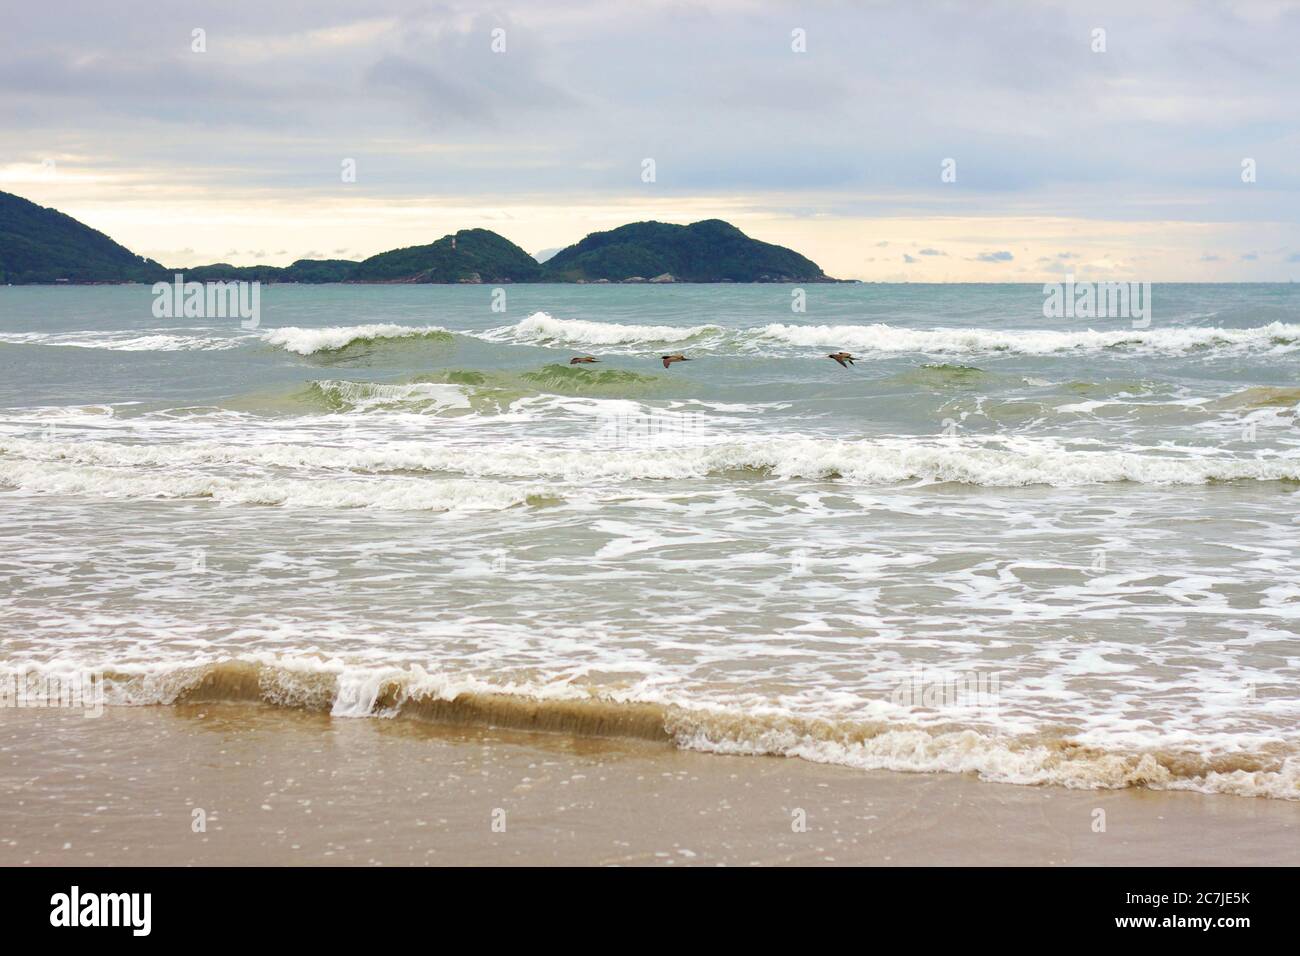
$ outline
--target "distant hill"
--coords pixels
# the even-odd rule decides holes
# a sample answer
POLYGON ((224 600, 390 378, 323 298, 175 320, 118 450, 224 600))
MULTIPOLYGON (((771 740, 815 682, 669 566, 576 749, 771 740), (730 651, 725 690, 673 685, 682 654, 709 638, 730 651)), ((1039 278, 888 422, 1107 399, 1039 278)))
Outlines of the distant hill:
POLYGON ((296 261, 283 269, 279 281, 307 283, 332 283, 348 281, 354 273, 358 263, 352 260, 327 259, 323 260, 302 259, 296 261))
POLYGON ((153 282, 166 277, 167 272, 159 263, 136 255, 103 234, 56 210, 40 206, 12 194, 0 192, 0 283, 22 284, 67 281, 73 283, 106 282, 153 282))
POLYGON ((467 229, 443 238, 431 244, 394 250, 374 256, 361 262, 350 277, 353 282, 424 282, 445 283, 468 282, 501 283, 537 281, 541 277, 542 267, 521 248, 498 234, 484 229, 467 229))
POLYGON ((350 260, 299 260, 286 267, 264 265, 236 266, 226 263, 171 269, 142 257, 66 215, 0 191, 0 283, 40 283, 153 282, 170 280, 174 273, 182 273, 188 281, 241 281, 316 283, 401 283, 652 282, 833 282, 816 263, 787 248, 754 240, 724 220, 705 220, 685 226, 656 222, 639 222, 591 235, 540 262, 514 243, 487 229, 465 229, 426 245, 391 250, 358 262, 350 260))
POLYGON ((262 266, 239 267, 224 263, 175 270, 183 273, 187 281, 209 282, 230 281, 290 282, 303 283, 332 283, 348 281, 359 263, 351 260, 311 260, 305 259, 296 261, 288 267, 262 266))
POLYGON ((713 218, 684 226, 651 221, 633 223, 605 232, 594 233, 550 258, 545 265, 545 276, 553 281, 625 281, 636 276, 648 280, 670 274, 676 282, 832 282, 813 261, 787 248, 754 240, 727 222, 713 218))

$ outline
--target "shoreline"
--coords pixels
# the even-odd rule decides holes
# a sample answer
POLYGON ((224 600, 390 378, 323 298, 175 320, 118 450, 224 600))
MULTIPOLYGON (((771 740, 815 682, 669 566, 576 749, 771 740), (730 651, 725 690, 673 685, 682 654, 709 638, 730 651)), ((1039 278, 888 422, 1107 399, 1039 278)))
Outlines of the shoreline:
MULTIPOLYGON (((252 654, 152 668, 98 666, 79 675, 57 669, 37 670, 35 685, 11 684, 4 695, 9 700, 55 701, 66 691, 82 695, 87 711, 156 705, 248 704, 289 715, 302 710, 342 719, 368 719, 474 732, 491 731, 648 741, 692 752, 738 757, 776 756, 864 772, 969 774, 983 782, 1025 786, 1057 786, 1085 791, 1135 788, 1300 802, 1295 745, 1264 739, 1253 749, 1100 746, 1080 742, 1066 725, 1049 723, 1031 732, 1004 736, 983 723, 920 722, 883 716, 836 719, 821 716, 703 706, 685 707, 652 695, 627 697, 554 692, 554 686, 525 684, 504 687, 467 676, 430 675, 421 668, 353 668, 317 658, 281 658, 252 654)), ((919 702, 923 691, 913 682, 911 692, 919 702)), ((14 679, 0 674, 0 685, 14 679)))
POLYGON ((197 702, 167 706, 113 707, 91 721, 74 710, 6 709, 0 729, 0 865, 814 865, 1294 865, 1300 810, 1292 801, 1141 789, 1085 790, 982 782, 968 775, 865 771, 790 758, 721 755, 680 750, 664 742, 330 716, 251 703, 197 702))

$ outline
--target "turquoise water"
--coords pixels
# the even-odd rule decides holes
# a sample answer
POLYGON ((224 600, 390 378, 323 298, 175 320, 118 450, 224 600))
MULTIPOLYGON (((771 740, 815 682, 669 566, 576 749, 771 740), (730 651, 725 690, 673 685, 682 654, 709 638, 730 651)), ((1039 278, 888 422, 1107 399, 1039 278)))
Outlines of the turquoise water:
POLYGON ((777 753, 866 767, 977 772, 989 779, 1089 786, 1149 785, 1290 798, 1300 797, 1297 492, 1300 487, 1300 296, 1291 285, 1156 285, 1152 321, 1044 319, 1041 286, 812 285, 799 313, 786 286, 506 286, 504 313, 487 286, 266 286, 257 329, 230 318, 155 319, 149 287, 0 288, 0 667, 109 673, 112 703, 168 702, 231 661, 253 665, 267 702, 328 707, 341 717, 390 713, 392 700, 494 690, 545 701, 589 696, 610 707, 657 706, 678 745, 730 752, 777 753), (858 357, 849 369, 825 357, 843 349, 858 357), (658 357, 679 351, 692 360, 664 369, 658 357))

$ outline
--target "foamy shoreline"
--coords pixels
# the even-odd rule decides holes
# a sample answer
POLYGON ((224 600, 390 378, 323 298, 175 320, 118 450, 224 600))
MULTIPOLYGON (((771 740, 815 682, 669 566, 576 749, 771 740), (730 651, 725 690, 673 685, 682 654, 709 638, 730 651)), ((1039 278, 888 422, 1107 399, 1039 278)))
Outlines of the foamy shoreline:
MULTIPOLYGON (((339 661, 247 656, 215 661, 75 669, 64 666, 16 670, 0 663, 0 701, 7 710, 74 706, 97 718, 110 709, 245 704, 260 706, 264 720, 307 711, 342 719, 416 724, 438 734, 455 727, 559 734, 577 741, 597 739, 661 742, 677 749, 724 756, 779 757, 864 771, 967 775, 989 783, 1056 786, 1080 790, 1144 789, 1300 801, 1300 757, 1281 738, 1256 736, 1194 741, 1169 735, 1103 742, 1049 721, 1031 732, 1014 733, 975 705, 964 723, 952 711, 928 710, 904 691, 853 714, 808 713, 762 700, 722 705, 643 688, 597 689, 561 682, 500 683, 467 674, 432 673, 420 667, 351 667, 339 661)), ((996 678, 988 702, 997 700, 996 678)))

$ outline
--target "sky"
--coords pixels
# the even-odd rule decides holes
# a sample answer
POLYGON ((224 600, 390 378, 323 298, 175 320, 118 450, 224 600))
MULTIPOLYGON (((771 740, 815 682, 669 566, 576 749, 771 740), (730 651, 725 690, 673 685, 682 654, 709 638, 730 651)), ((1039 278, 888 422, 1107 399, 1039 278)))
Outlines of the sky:
POLYGON ((1150 281, 1291 281, 1300 270, 1300 2, 901 0, 782 3, 762 0, 448 3, 395 0, 152 0, 0 0, 0 188, 64 211, 138 252, 177 268, 213 262, 287 264, 298 258, 362 258, 390 248, 423 244, 461 228, 489 227, 536 254, 630 221, 724 218, 759 239, 793 247, 837 277, 881 281, 1054 281, 1064 277, 1150 281))

